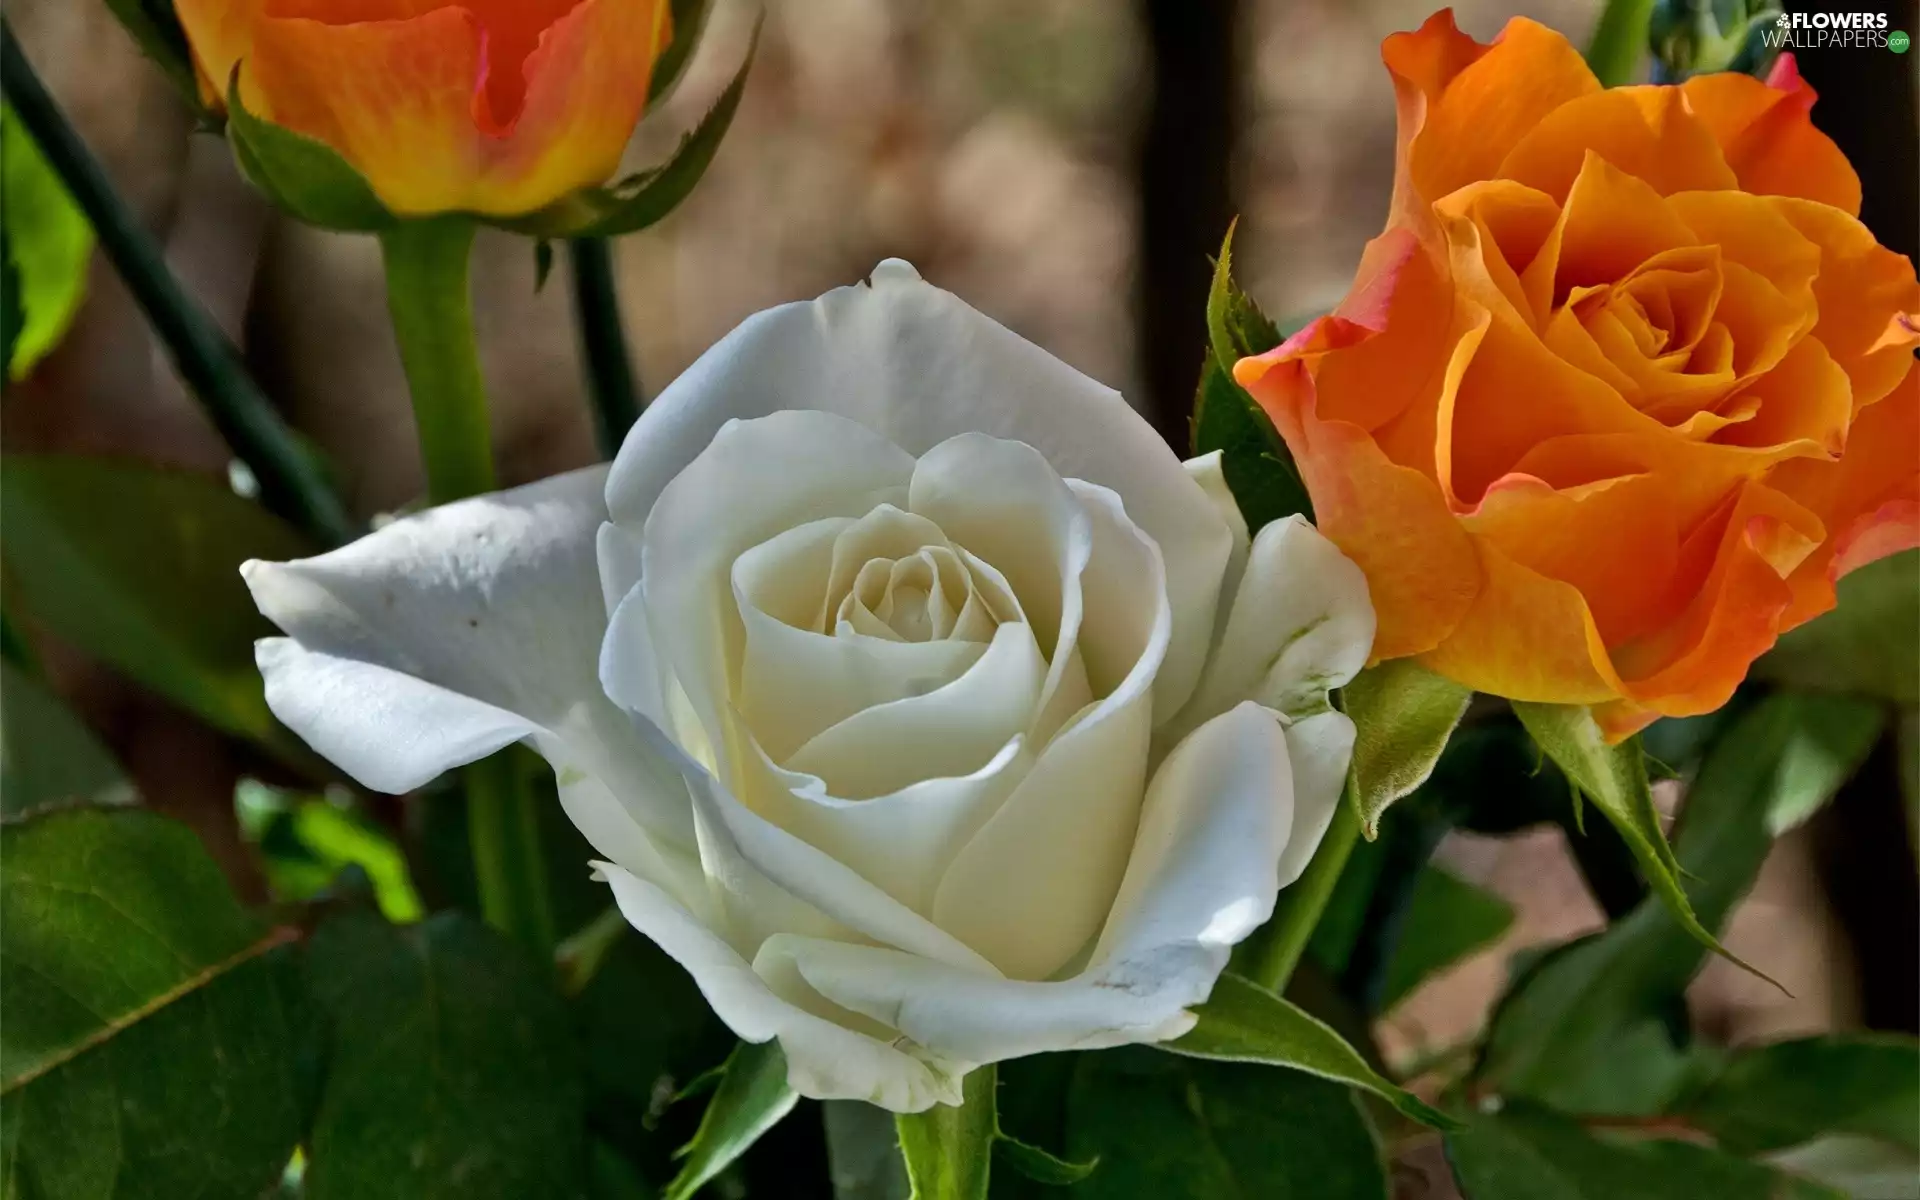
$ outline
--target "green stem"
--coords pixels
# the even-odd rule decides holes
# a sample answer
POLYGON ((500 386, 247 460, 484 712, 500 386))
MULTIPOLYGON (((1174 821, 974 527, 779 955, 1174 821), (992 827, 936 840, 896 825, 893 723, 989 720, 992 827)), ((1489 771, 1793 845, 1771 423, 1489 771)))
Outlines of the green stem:
POLYGON ((1655 0, 1608 0, 1598 19, 1586 56, 1589 65, 1603 86, 1613 87, 1632 82, 1648 50, 1649 24, 1655 0))
POLYGON ((1257 933, 1243 957, 1246 976, 1277 994, 1283 994, 1328 903, 1360 832, 1360 824, 1351 794, 1342 797, 1321 844, 1302 876, 1280 894, 1273 918, 1257 933))
POLYGON ((469 288, 469 261, 475 226, 465 218, 451 217, 405 222, 381 235, 386 267, 389 307, 414 408, 430 504, 442 504, 495 489, 487 400, 479 360, 469 288))
POLYGON ((138 303, 182 378, 234 453, 258 479, 264 504, 325 544, 339 544, 357 535, 356 525, 321 468, 247 373, 238 350, 168 269, 163 254, 134 213, 124 204, 102 167, 64 117, 21 50, 8 23, 0 17, 0 90, 98 236, 101 248, 138 303))
POLYGON ((597 432, 604 457, 613 458, 638 417, 642 404, 639 385, 624 336, 609 240, 598 238, 577 238, 568 242, 576 317, 589 390, 597 421, 597 432))
POLYGON ((542 859, 537 811, 515 747, 465 767, 464 778, 468 809, 469 839, 483 915, 487 923, 544 958, 554 951, 555 930, 542 859))
MULTIPOLYGON (((413 403, 430 503, 442 504, 493 490, 495 483, 486 392, 478 355, 469 288, 469 261, 475 226, 461 217, 405 222, 382 234, 390 310, 413 403)), ((545 958, 551 954, 555 939, 535 802, 512 748, 465 768, 469 837, 483 914, 487 922, 545 958)))

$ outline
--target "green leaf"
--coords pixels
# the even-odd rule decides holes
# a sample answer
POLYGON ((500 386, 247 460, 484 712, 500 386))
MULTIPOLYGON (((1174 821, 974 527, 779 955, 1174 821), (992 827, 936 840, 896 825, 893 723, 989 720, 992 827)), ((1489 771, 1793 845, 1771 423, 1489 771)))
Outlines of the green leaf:
POLYGON ((616 237, 640 231, 666 217, 693 191, 715 156, 738 109, 759 44, 760 27, 757 23, 746 57, 721 96, 664 163, 608 187, 582 189, 539 212, 520 218, 494 219, 494 224, 534 236, 588 238, 616 237))
POLYGON ((1341 692, 1342 706, 1357 727, 1351 765, 1352 793, 1367 840, 1377 838, 1379 817, 1395 802, 1418 788, 1431 774, 1472 697, 1472 690, 1430 671, 1410 659, 1396 659, 1362 671, 1341 692))
POLYGON ((683 77, 697 47, 713 7, 713 0, 671 0, 670 11, 673 37, 655 60, 649 84, 648 108, 654 108, 670 93, 683 77))
POLYGON ((20 275, 14 257, 2 214, 0 214, 0 366, 11 362, 20 338, 25 319, 20 293, 20 275))
POLYGON ((0 816, 11 820, 56 807, 127 804, 135 800, 134 791, 110 753, 72 712, 19 668, 0 661, 0 816))
POLYGON ((284 932, 267 932, 240 907, 214 863, 187 828, 142 810, 66 810, 0 828, 0 1006, 7 1016, 0 1026, 0 1175, 8 1194, 52 1200, 135 1195, 161 1200, 212 1195, 257 1195, 277 1178, 299 1134, 290 1037, 270 953, 288 939, 284 932))
POLYGON ((1735 1053, 1713 1079, 1674 1110, 1713 1135, 1722 1147, 1745 1156, 1792 1147, 1826 1135, 1843 1134, 1873 1137, 1920 1152, 1920 1043, 1898 1035, 1857 1034, 1814 1037, 1762 1046, 1735 1053))
POLYGON ((1069 1148, 1075 1156, 1100 1159, 1100 1169, 1059 1196, 1079 1200, 1385 1200, 1390 1190, 1381 1150, 1357 1097, 1345 1088, 1296 1072, 1271 1070, 1261 1066, 1176 1058, 1140 1046, 1080 1055, 1068 1103, 1069 1148))
POLYGON ((83 302, 94 242, 93 230, 12 109, 0 105, 0 223, 4 223, 7 258, 12 270, 18 322, 5 360, 9 379, 20 380, 61 341, 83 302))
POLYGON ((1804 823, 1820 810, 1861 765, 1887 722, 1876 705, 1840 696, 1802 704, 1798 721, 1784 731, 1777 772, 1766 813, 1768 831, 1775 838, 1804 823))
MULTIPOLYGON (((1573 1111, 1658 1112, 1685 1077, 1685 1065, 1669 1040, 1664 1064, 1653 1059, 1648 1029, 1660 1025, 1705 958, 1702 945, 1662 901, 1651 897, 1600 935, 1569 944, 1543 957, 1517 980, 1496 1011, 1478 1075, 1484 1090, 1526 1096, 1573 1111), (1628 1062, 1648 1088, 1632 1098, 1622 1098, 1620 1084, 1628 1062), (1622 1054, 1622 1046, 1639 1048, 1637 1056, 1622 1054)), ((1851 709, 1860 745, 1869 745, 1884 718, 1878 708, 1848 699, 1779 693, 1742 712, 1713 742, 1687 798, 1678 828, 1676 853, 1699 923, 1718 928, 1749 888, 1772 844, 1764 822, 1783 785, 1781 767, 1795 729, 1810 721, 1830 721, 1840 709, 1851 709)), ((1828 793, 1844 781, 1837 775, 1827 781, 1828 793)))
POLYGON ((1778 983, 1728 951, 1698 917, 1680 881, 1681 868, 1662 829, 1652 797, 1645 757, 1637 738, 1609 747, 1587 707, 1514 702, 1512 707, 1543 752, 1565 772, 1579 792, 1601 810, 1626 841, 1649 884, 1680 925, 1705 946, 1766 981, 1778 983))
POLYGON ((787 1084, 787 1063, 776 1039, 763 1043, 740 1042, 728 1059, 717 1091, 707 1108, 693 1140, 676 1152, 687 1161, 664 1193, 664 1200, 686 1200, 748 1150, 760 1137, 790 1113, 799 1099, 787 1084))
POLYGON ((144 54, 160 68, 195 112, 204 112, 197 75, 188 41, 176 15, 173 0, 107 0, 107 6, 132 36, 144 54))
POLYGON ((1756 676, 1799 687, 1880 697, 1907 706, 1920 704, 1920 549, 1892 555, 1851 572, 1837 583, 1838 603, 1834 610, 1783 635, 1776 646, 1755 665, 1756 676))
POLYGON ((1383 1078, 1334 1030, 1280 996, 1230 972, 1221 975, 1206 1003, 1194 1010, 1198 1022, 1190 1032, 1158 1048, 1183 1055, 1220 1061, 1257 1063, 1297 1070, 1374 1093, 1412 1120, 1441 1129, 1454 1128, 1456 1121, 1383 1078))
POLYGON ((283 747, 291 743, 267 709, 252 646, 255 639, 276 632, 258 613, 238 572, 248 558, 287 559, 307 555, 311 548, 292 529, 214 480, 188 473, 95 459, 9 456, 0 472, 0 542, 15 600, 51 632, 224 730, 283 747))
POLYGON ((1709 1197, 1767 1200, 1828 1195, 1764 1167, 1706 1147, 1678 1141, 1605 1139, 1590 1134, 1568 1118, 1516 1104, 1494 1116, 1483 1117, 1446 1139, 1447 1154, 1464 1195, 1474 1200, 1698 1200, 1709 1197))
POLYGON ((1282 341, 1277 329, 1231 279, 1231 228, 1217 261, 1207 308, 1210 343, 1196 400, 1192 440, 1195 455, 1221 451, 1223 475, 1253 534, 1272 521, 1301 512, 1312 517, 1312 502, 1284 442, 1267 415, 1232 378, 1231 370, 1240 357, 1266 352, 1282 341))
POLYGON ((1460 879, 1442 869, 1430 865, 1421 870, 1388 972, 1380 1006, 1383 1013, 1414 992, 1426 979, 1497 941, 1512 925, 1516 915, 1511 905, 1495 894, 1460 879))
POLYGON ((577 1047, 562 1004, 541 965, 477 920, 445 912, 420 925, 399 929, 368 913, 348 913, 330 920, 315 934, 307 957, 311 989, 331 1027, 331 1054, 311 1133, 305 1187, 310 1200, 400 1195, 458 1196, 475 1199, 573 1195, 581 1186, 585 1159, 584 1116, 577 1047))
POLYGON ((367 179, 330 146, 251 114, 242 102, 238 66, 227 88, 228 138, 241 171, 278 207, 306 223, 332 230, 375 232, 393 228, 399 221, 379 199, 367 179))
POLYGON ((897 1116, 896 1127, 911 1189, 911 1200, 986 1200, 995 1140, 999 1137, 996 1109, 997 1071, 991 1064, 972 1070, 964 1079, 961 1106, 935 1105, 924 1112, 897 1116))
POLYGON ((1634 82, 1647 51, 1649 19, 1654 8, 1654 0, 1608 0, 1598 20, 1586 54, 1587 62, 1603 86, 1614 87, 1634 82))

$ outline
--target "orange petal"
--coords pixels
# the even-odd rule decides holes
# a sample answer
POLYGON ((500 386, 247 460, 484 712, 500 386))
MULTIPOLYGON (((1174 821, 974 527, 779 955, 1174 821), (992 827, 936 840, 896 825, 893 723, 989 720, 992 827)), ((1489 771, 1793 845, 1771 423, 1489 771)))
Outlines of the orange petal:
POLYGON ((669 0, 585 0, 541 36, 538 48, 526 59, 525 105, 509 138, 490 145, 476 209, 510 214, 530 210, 577 189, 603 183, 613 175, 644 107, 654 62, 671 37, 669 0))
POLYGON ((1828 539, 1790 577, 1794 600, 1781 625, 1787 629, 1834 606, 1833 583, 1846 572, 1886 554, 1920 544, 1920 372, 1910 371, 1888 396, 1859 413, 1849 433, 1846 452, 1838 461, 1796 460, 1779 465, 1767 481, 1820 516, 1828 531, 1828 539))
POLYGON ((405 216, 468 208, 481 167, 481 138, 470 115, 482 57, 479 23, 466 9, 448 7, 415 18, 336 25, 302 17, 261 20, 242 79, 248 104, 279 124, 329 144, 359 170, 390 209, 405 216))
POLYGON ((1495 180, 1465 185, 1433 205, 1451 245, 1466 241, 1467 228, 1454 223, 1466 222, 1492 281, 1507 298, 1536 328, 1543 326, 1552 313, 1551 263, 1545 290, 1537 292, 1526 288, 1520 272, 1532 273, 1543 257, 1552 258, 1551 246, 1562 208, 1549 196, 1509 180, 1495 180))
MULTIPOLYGON (((510 215, 541 208, 578 188, 603 183, 611 174, 644 105, 653 62, 668 33, 666 0, 585 0, 570 6, 557 0, 519 7, 504 0, 486 0, 468 7, 440 7, 405 18, 337 23, 346 1, 274 0, 272 11, 322 12, 328 19, 274 15, 260 22, 242 86, 270 119, 330 144, 362 172, 381 199, 398 214, 420 215, 453 210, 510 215), (549 26, 534 27, 557 11, 566 13, 549 26)), ((352 0, 369 13, 424 8, 431 0, 352 0)))
POLYGON ((1813 442, 1827 453, 1838 456, 1846 444, 1853 411, 1850 379, 1816 338, 1806 337, 1795 343, 1778 365, 1743 389, 1742 396, 1758 400, 1752 418, 1718 432, 1715 439, 1725 444, 1752 447, 1774 446, 1803 440, 1813 442))
POLYGON ((1624 278, 1649 259, 1665 251, 1698 245, 1698 239, 1658 191, 1641 179, 1628 175, 1590 149, 1582 160, 1579 172, 1567 192, 1558 222, 1542 246, 1542 252, 1527 265, 1524 276, 1527 291, 1536 307, 1543 310, 1576 287, 1610 283, 1624 278))
POLYGON ((1481 580, 1473 549, 1433 482, 1415 470, 1392 463, 1365 432, 1351 422, 1319 419, 1315 411, 1315 389, 1304 361, 1275 354, 1241 360, 1234 376, 1260 403, 1285 439, 1313 499, 1317 527, 1364 571, 1379 622, 1372 656, 1375 661, 1417 653, 1439 643, 1472 602, 1481 580))
POLYGON ((1576 588, 1584 597, 1600 635, 1609 645, 1642 636, 1677 614, 1671 596, 1681 537, 1662 480, 1650 474, 1608 480, 1563 491, 1528 476, 1507 476, 1490 488, 1480 506, 1462 521, 1469 532, 1491 544, 1515 564, 1576 588))
MULTIPOLYGON (((1578 51, 1560 34, 1525 18, 1514 18, 1483 52, 1461 65, 1470 53, 1457 48, 1457 31, 1433 30, 1433 21, 1410 39, 1443 40, 1447 46, 1427 53, 1443 67, 1424 74, 1414 67, 1407 87, 1445 77, 1445 86, 1425 103, 1424 119, 1412 133, 1405 128, 1406 110, 1402 107, 1407 192, 1430 203, 1466 184, 1496 177, 1501 160, 1537 124, 1567 102, 1599 92, 1600 86, 1578 51)), ((1391 40, 1387 57, 1390 68, 1414 56, 1394 54, 1391 40)))
POLYGON ((1797 301, 1804 297, 1817 309, 1817 298, 1813 294, 1813 282, 1821 270, 1822 250, 1782 215, 1778 205, 1772 200, 1735 191, 1679 193, 1667 199, 1667 204, 1701 243, 1719 246, 1724 260, 1736 263, 1766 278, 1779 292, 1797 301))
POLYGON ((1395 184, 1389 225, 1417 225, 1424 220, 1426 203, 1414 193, 1408 163, 1411 141, 1425 123, 1428 111, 1456 76, 1487 52, 1488 47, 1464 34, 1456 27, 1451 9, 1443 9, 1430 16, 1417 31, 1392 34, 1382 43, 1382 58, 1392 78, 1396 97, 1397 122, 1395 184))
POLYGON ((1486 538, 1472 538, 1485 582, 1467 613, 1439 645, 1419 657, 1424 666, 1476 690, 1511 698, 1545 703, 1594 704, 1619 695, 1598 630, 1579 590, 1515 563, 1486 538))
POLYGON ((1820 315, 1812 331, 1852 380, 1856 411, 1881 399, 1908 373, 1920 336, 1920 288, 1911 259, 1879 246, 1864 225, 1837 209, 1814 202, 1783 198, 1769 201, 1802 234, 1821 248, 1821 267, 1812 287, 1820 315))
POLYGON ((1695 76, 1680 86, 1693 110, 1717 140, 1742 189, 1753 193, 1792 196, 1815 200, 1857 215, 1861 201, 1861 186, 1857 175, 1835 143, 1812 124, 1809 114, 1817 94, 1793 71, 1781 80, 1785 87, 1772 86, 1745 74, 1731 72, 1695 76))
POLYGON ((1414 405, 1431 404, 1436 364, 1443 362, 1461 333, 1454 318, 1454 299, 1442 273, 1441 253, 1419 243, 1410 230, 1393 228, 1367 244, 1353 289, 1337 313, 1378 330, 1378 335, 1361 340, 1320 362, 1315 369, 1318 409, 1323 419, 1346 421, 1370 433, 1414 405))
POLYGON ((1682 545, 1677 578, 1693 596, 1684 613, 1665 630, 1612 650, 1627 698, 1668 715, 1694 715, 1717 709, 1729 699, 1756 657, 1772 646, 1780 630, 1780 621, 1793 595, 1785 579, 1816 547, 1824 531, 1817 517, 1782 493, 1759 483, 1746 483, 1725 502, 1720 519, 1704 522, 1682 545))
MULTIPOLYGON (((1503 302, 1486 304, 1489 319, 1485 335, 1463 371, 1449 411, 1441 411, 1441 437, 1450 447, 1440 466, 1440 479, 1457 506, 1475 504, 1491 482, 1512 470, 1521 456, 1541 441, 1561 435, 1665 431, 1658 422, 1634 409, 1611 385, 1574 366, 1545 345, 1515 308, 1503 302)), ((1452 259, 1456 278, 1465 281, 1486 273, 1478 254, 1456 253, 1452 259)), ((1477 287, 1462 283, 1476 298, 1500 295, 1488 281, 1477 287)))
POLYGON ((1643 180, 1662 196, 1690 190, 1718 190, 1739 186, 1710 131, 1693 115, 1677 87, 1638 86, 1613 88, 1571 101, 1538 119, 1498 164, 1497 174, 1520 181, 1558 198, 1566 198, 1591 151, 1623 172, 1643 180))
POLYGON ((198 74, 202 100, 217 111, 222 110, 234 67, 248 54, 257 24, 265 8, 266 0, 175 0, 175 12, 187 37, 198 74))

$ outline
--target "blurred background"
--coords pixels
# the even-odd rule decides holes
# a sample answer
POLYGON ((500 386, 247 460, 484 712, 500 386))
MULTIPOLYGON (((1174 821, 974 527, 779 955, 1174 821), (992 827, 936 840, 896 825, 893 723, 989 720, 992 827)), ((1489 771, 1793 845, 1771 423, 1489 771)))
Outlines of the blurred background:
MULTIPOLYGON (((626 329, 644 390, 653 395, 746 314, 861 278, 883 256, 907 257, 927 276, 1128 397, 1179 445, 1202 352, 1207 256, 1238 213, 1237 273, 1266 311, 1283 318, 1329 308, 1385 214, 1393 160, 1393 102, 1377 48, 1385 34, 1420 23, 1431 0, 771 0, 764 43, 733 130, 694 197, 662 225, 616 245, 626 329)), ((236 176, 224 143, 204 134, 98 0, 9 0, 7 12, 34 63, 193 289, 238 339, 269 394, 332 459, 355 511, 365 517, 411 503, 422 489, 411 416, 387 320, 377 243, 308 229, 270 211, 236 176)), ((1782 841, 1726 940, 1786 983, 1788 997, 1716 960, 1694 987, 1703 1023, 1736 1041, 1859 1024, 1912 1029, 1920 1006, 1914 856, 1898 775, 1915 767, 1911 718, 1828 814, 1782 841)), ((222 442, 174 380, 131 300, 96 255, 86 305, 67 340, 0 408, 0 435, 9 451, 122 456, 219 473, 228 465, 222 442)), ((523 482, 596 459, 562 263, 542 289, 528 242, 483 232, 474 273, 503 481, 523 482)), ((248 896, 266 888, 222 798, 253 765, 238 745, 50 640, 38 647, 50 678, 106 740, 152 804, 194 824, 248 896)), ((1504 840, 1452 834, 1439 861, 1510 900, 1518 915, 1502 940, 1397 1007, 1383 1036, 1390 1055, 1454 1042, 1483 1022, 1513 948, 1600 927, 1603 919, 1552 828, 1504 840)), ((1881 54, 1888 78, 1822 79, 1822 64, 1801 64, 1826 97, 1819 108, 1868 178, 1868 217, 1884 244, 1914 254, 1912 61, 1881 54), (1875 87, 1907 96, 1891 116, 1875 87)), ((752 6, 723 3, 688 78, 636 139, 634 165, 656 158, 708 105, 743 53, 752 6)), ((1456 5, 1460 25, 1485 40, 1511 15, 1533 16, 1584 43, 1599 5, 1591 0, 1467 0, 1456 5)))

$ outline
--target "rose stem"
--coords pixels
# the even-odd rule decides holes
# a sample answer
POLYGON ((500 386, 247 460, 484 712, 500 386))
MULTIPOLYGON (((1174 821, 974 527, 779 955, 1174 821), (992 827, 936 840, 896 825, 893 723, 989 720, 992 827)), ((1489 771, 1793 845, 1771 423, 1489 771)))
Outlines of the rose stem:
MULTIPOLYGON (((490 491, 495 487, 486 393, 479 360, 469 288, 469 261, 475 226, 463 217, 405 221, 382 234, 390 310, 413 403, 430 503, 441 504, 490 491)), ((540 845, 537 808, 511 748, 465 768, 469 838, 483 914, 488 923, 545 958, 552 953, 555 934, 540 845)))
POLYGON ((1247 977, 1278 994, 1283 993, 1327 905, 1361 829, 1352 796, 1344 793, 1320 846, 1300 878, 1280 893, 1273 918, 1255 935, 1244 957, 1247 977))
POLYGON ((106 257, 127 286, 185 382, 223 439, 259 482, 264 504, 325 545, 336 545, 357 536, 355 524, 315 458, 304 447, 246 371, 238 350, 169 270, 161 252, 136 215, 127 208, 102 167, 65 118, 24 55, 8 23, 0 17, 0 86, 7 102, 93 228, 106 257))
POLYGON ((597 433, 604 458, 614 458, 642 408, 639 384, 624 337, 610 241, 602 238, 578 238, 568 241, 576 318, 589 393, 597 421, 597 433))

